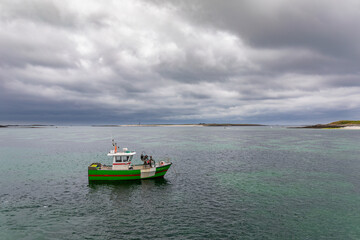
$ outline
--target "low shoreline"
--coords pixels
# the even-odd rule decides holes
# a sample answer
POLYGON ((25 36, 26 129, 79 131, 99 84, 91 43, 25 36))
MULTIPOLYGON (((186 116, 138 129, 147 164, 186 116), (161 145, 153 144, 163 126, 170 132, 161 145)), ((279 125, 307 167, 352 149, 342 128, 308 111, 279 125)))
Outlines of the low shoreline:
POLYGON ((242 126, 265 126, 267 125, 255 124, 230 124, 226 123, 222 124, 216 124, 214 123, 210 124, 206 124, 200 123, 202 124, 139 124, 115 125, 90 125, 93 127, 223 127, 242 126))
POLYGON ((32 125, 0 125, 0 128, 38 128, 51 127, 55 127, 55 125, 43 125, 36 124, 32 125))
POLYGON ((160 127, 158 126, 163 127, 169 126, 172 127, 202 127, 202 125, 190 124, 125 124, 123 125, 91 125, 91 127, 160 127))
MULTIPOLYGON (((199 123, 201 124, 118 124, 120 125, 112 124, 106 124, 92 125, 88 125, 86 126, 95 127, 227 127, 246 126, 265 126, 267 125, 255 124, 240 124, 220 123, 222 124, 214 123, 207 124, 203 123, 199 123)), ((38 128, 55 127, 59 127, 56 125, 42 125, 38 124, 28 125, 13 125, 9 124, 11 125, 0 125, 0 128, 38 128)), ((71 125, 69 126, 73 126, 75 125, 71 125)))

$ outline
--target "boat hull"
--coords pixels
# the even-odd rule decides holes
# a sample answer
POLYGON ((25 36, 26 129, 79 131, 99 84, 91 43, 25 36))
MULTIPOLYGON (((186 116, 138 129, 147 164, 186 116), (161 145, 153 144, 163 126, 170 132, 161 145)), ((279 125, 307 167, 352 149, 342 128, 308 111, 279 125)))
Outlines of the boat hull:
POLYGON ((171 163, 163 166, 159 166, 152 169, 154 170, 149 169, 146 171, 138 169, 136 170, 117 170, 89 169, 88 171, 88 175, 89 181, 116 181, 146 179, 157 178, 164 177, 164 176, 172 164, 171 163))

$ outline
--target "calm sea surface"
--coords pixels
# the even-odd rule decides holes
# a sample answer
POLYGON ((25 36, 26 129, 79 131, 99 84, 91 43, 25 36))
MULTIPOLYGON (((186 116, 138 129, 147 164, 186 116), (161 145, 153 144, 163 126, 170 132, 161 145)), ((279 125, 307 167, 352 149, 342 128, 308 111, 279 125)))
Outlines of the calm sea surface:
POLYGON ((287 129, 278 127, 125 127, 111 128, 103 127, 60 127, 56 128, 5 128, 0 130, 0 240, 13 239, 360 239, 360 130, 348 130, 287 129), (169 157, 174 163, 164 179, 146 180, 116 184, 88 184, 87 167, 92 162, 112 163, 106 154, 110 149, 113 136, 119 145, 138 152, 137 159, 142 151, 158 160, 169 157))

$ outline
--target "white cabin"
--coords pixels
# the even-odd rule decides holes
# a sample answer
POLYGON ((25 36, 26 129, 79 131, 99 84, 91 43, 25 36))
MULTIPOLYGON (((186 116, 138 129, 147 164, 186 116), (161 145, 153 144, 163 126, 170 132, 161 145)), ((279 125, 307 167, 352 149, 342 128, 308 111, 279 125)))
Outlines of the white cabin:
POLYGON ((112 150, 106 155, 108 156, 112 156, 113 158, 113 162, 112 169, 115 170, 129 170, 130 165, 131 167, 131 162, 133 158, 133 156, 137 153, 134 151, 128 151, 128 149, 127 148, 123 148, 123 151, 119 151, 118 153, 117 148, 114 149, 116 150, 112 150))

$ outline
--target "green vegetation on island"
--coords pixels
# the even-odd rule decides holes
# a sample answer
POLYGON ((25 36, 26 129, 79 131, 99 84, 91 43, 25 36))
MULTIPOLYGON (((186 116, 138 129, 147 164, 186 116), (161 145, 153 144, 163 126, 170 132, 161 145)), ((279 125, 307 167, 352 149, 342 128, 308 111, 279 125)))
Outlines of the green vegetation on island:
POLYGON ((328 124, 330 125, 360 125, 360 120, 339 120, 341 121, 338 121, 334 122, 328 124))
POLYGON ((348 127, 360 127, 360 120, 340 120, 338 121, 333 122, 326 124, 319 124, 306 126, 300 127, 298 128, 311 128, 328 129, 332 129, 348 127))

